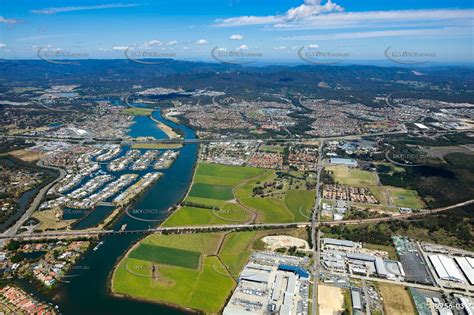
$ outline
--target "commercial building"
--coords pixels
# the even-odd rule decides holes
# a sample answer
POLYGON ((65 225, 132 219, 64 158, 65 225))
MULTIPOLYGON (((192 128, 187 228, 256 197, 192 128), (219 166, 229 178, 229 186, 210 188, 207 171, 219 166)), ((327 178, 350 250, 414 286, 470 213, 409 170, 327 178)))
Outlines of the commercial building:
POLYGON ((427 255, 434 268, 439 278, 443 280, 452 281, 462 283, 466 282, 464 278, 454 262, 453 259, 447 256, 439 254, 435 254, 431 255, 427 255))
POLYGON ((346 240, 342 240, 330 238, 323 238, 322 240, 324 248, 325 247, 339 247, 342 249, 347 249, 345 250, 360 248, 362 247, 362 244, 358 242, 354 242, 346 240))
POLYGON ((468 257, 455 257, 456 262, 459 266, 466 279, 468 280, 469 284, 474 285, 474 258, 468 257))
POLYGON ((223 315, 252 314, 267 314, 272 313, 286 315, 307 313, 307 302, 309 287, 309 273, 305 269, 298 265, 281 264, 281 261, 291 261, 295 259, 301 263, 305 259, 272 253, 256 252, 252 256, 250 261, 245 267, 241 273, 238 285, 229 301, 223 311, 223 315))
POLYGON ((329 163, 335 165, 344 165, 350 167, 357 167, 358 165, 357 161, 353 159, 331 157, 329 160, 329 163))

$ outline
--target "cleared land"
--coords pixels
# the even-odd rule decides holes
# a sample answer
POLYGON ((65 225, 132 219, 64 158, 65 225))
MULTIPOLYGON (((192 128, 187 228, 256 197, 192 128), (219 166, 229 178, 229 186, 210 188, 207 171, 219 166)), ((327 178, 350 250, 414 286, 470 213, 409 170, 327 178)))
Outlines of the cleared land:
POLYGON ((36 161, 40 159, 46 155, 46 153, 33 151, 25 149, 19 149, 12 151, 8 152, 8 154, 26 162, 31 162, 36 161))
POLYGON ((384 283, 378 283, 378 287, 382 297, 383 297, 384 310, 384 314, 390 315, 407 314, 405 315, 413 314, 417 314, 413 304, 412 299, 409 293, 405 287, 401 286, 384 283))
POLYGON ((344 298, 343 291, 341 288, 329 286, 322 285, 318 285, 318 296, 319 314, 324 315, 330 315, 339 314, 344 311, 344 298))
POLYGON ((241 271, 253 249, 260 248, 261 244, 260 239, 267 235, 279 233, 301 234, 306 235, 304 230, 285 230, 281 231, 255 231, 226 233, 209 233, 168 235, 156 234, 148 236, 132 249, 119 263, 116 267, 112 278, 112 291, 116 294, 144 300, 175 305, 208 313, 217 313, 221 311, 236 284, 234 279, 241 271), (201 264, 194 269, 181 266, 185 263, 185 257, 196 257, 196 254, 201 255, 201 264))
POLYGON ((275 171, 251 167, 232 166, 204 163, 199 163, 194 178, 193 184, 188 195, 184 201, 182 207, 177 210, 165 221, 164 226, 197 225, 235 223, 249 222, 254 218, 256 223, 264 222, 299 222, 308 221, 315 201, 316 190, 304 190, 305 183, 301 173, 296 172, 282 175, 275 171), (264 195, 255 195, 255 189, 264 190, 264 195))

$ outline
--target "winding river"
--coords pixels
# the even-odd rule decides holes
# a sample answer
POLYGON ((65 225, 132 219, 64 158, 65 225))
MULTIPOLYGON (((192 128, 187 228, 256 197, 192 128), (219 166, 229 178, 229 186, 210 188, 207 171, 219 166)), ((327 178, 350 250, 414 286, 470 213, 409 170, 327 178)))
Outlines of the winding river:
MULTIPOLYGON (((77 264, 74 275, 67 278, 68 282, 61 283, 56 291, 56 295, 53 303, 59 306, 59 311, 63 314, 184 314, 183 311, 156 304, 111 296, 108 288, 111 274, 115 265, 130 246, 143 238, 144 234, 108 235, 100 239, 103 243, 98 249, 88 251, 77 264)), ((192 179, 193 169, 197 159, 198 144, 186 144, 180 150, 179 156, 169 169, 159 170, 165 175, 159 180, 132 205, 132 209, 153 209, 153 219, 158 221, 141 221, 123 214, 112 228, 118 230, 123 224, 127 224, 127 229, 143 229, 159 224, 159 220, 169 215, 167 211, 170 207, 176 205, 184 196, 192 179)), ((156 124, 150 124, 141 117, 134 120, 141 125, 137 128, 131 128, 134 136, 156 134, 156 124), (147 126, 154 129, 147 131, 147 126)), ((182 131, 186 139, 195 139, 195 133, 190 129, 162 118, 159 111, 155 111, 152 116, 171 127, 182 131)))

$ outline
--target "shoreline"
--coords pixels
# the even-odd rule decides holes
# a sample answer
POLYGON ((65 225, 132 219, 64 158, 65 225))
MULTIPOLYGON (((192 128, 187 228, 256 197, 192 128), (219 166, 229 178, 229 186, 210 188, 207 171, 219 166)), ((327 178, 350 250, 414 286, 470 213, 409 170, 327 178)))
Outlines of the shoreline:
POLYGON ((167 135, 170 140, 181 139, 181 136, 173 130, 173 128, 158 120, 157 120, 152 114, 148 116, 152 121, 156 123, 157 127, 161 130, 167 135))
POLYGON ((143 302, 159 305, 166 306, 178 310, 187 312, 191 314, 198 314, 202 311, 194 309, 181 306, 180 305, 167 302, 153 300, 149 300, 144 298, 136 297, 128 294, 118 293, 114 291, 113 284, 116 272, 120 263, 125 259, 127 259, 130 252, 140 245, 141 242, 148 237, 154 234, 148 234, 135 243, 130 246, 124 253, 121 257, 119 257, 114 265, 113 270, 109 275, 107 281, 107 287, 108 293, 112 296, 117 298, 126 299, 143 302))

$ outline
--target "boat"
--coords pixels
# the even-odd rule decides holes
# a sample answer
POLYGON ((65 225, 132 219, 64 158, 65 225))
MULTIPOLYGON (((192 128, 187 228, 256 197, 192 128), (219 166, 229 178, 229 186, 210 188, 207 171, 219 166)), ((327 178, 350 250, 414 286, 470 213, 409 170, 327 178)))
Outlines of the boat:
POLYGON ((99 250, 97 249, 105 242, 102 241, 98 243, 93 249, 93 251, 99 250))

